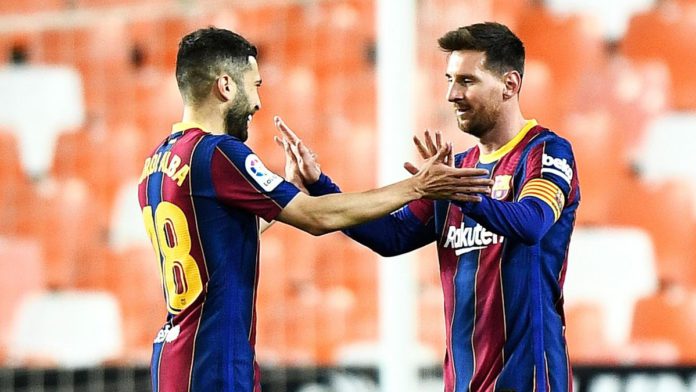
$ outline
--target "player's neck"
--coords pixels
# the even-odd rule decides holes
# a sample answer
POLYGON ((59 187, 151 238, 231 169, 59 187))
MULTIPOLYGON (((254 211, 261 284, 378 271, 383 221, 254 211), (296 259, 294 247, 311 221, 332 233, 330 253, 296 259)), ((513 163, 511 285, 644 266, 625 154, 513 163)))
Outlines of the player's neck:
POLYGON ((478 143, 481 153, 487 155, 495 152, 514 138, 523 128, 527 121, 522 115, 520 111, 516 111, 506 116, 501 114, 501 116, 495 127, 481 137, 478 143))
POLYGON ((197 107, 185 106, 183 115, 182 122, 190 122, 195 123, 202 127, 206 131, 215 134, 222 134, 224 131, 224 121, 217 110, 204 107, 197 107))

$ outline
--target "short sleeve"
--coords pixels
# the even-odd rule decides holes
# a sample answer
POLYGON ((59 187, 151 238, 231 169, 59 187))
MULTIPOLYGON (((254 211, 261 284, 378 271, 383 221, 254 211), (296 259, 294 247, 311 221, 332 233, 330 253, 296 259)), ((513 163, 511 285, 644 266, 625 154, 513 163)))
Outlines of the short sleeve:
POLYGON ((232 138, 226 138, 219 142, 213 152, 211 159, 211 172, 212 182, 217 196, 222 203, 231 207, 242 209, 255 214, 268 221, 273 220, 280 212, 299 192, 296 187, 268 169, 259 158, 250 148, 240 141, 232 138))
POLYGON ((566 204, 573 198, 577 181, 576 165, 570 143, 564 139, 554 135, 532 147, 527 155, 525 176, 518 200, 528 197, 536 197, 547 203, 552 208, 557 219, 566 204))

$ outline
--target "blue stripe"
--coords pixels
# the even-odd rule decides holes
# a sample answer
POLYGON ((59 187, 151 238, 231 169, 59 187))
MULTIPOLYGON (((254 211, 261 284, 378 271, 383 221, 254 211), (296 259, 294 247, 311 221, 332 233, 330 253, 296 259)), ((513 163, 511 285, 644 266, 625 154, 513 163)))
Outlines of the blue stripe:
POLYGON ((164 342, 158 343, 153 343, 153 351, 151 359, 151 378, 152 382, 153 392, 159 392, 159 370, 160 366, 161 352, 163 348, 164 342))
POLYGON ((534 361, 536 370, 536 392, 545 392, 547 389, 547 384, 546 369, 544 355, 545 350, 544 337, 544 328, 543 305, 542 292, 541 265, 539 251, 539 245, 535 245, 530 251, 532 262, 531 299, 532 297, 532 328, 534 361))
POLYGON ((458 265, 454 279, 454 292, 455 300, 452 327, 452 340, 453 364, 456 376, 455 391, 468 391, 475 369, 475 361, 472 340, 474 331, 476 308, 476 273, 478 269, 480 250, 464 254, 458 258, 458 265))

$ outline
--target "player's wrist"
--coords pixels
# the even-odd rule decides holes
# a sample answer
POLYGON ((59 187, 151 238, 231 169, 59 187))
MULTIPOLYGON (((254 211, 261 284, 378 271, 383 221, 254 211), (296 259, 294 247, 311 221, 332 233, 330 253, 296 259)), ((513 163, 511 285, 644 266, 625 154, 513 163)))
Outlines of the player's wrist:
POLYGON ((415 175, 405 180, 407 184, 409 190, 408 192, 410 196, 411 200, 415 200, 425 198, 427 194, 425 187, 419 175, 415 175))
POLYGON ((317 171, 317 172, 307 175, 303 173, 303 181, 305 186, 314 184, 322 179, 322 175, 324 175, 321 171, 317 171))
POLYGON ((315 182, 309 184, 305 183, 305 186, 311 196, 319 196, 332 193, 341 193, 340 188, 331 180, 332 179, 321 171, 319 177, 315 182))

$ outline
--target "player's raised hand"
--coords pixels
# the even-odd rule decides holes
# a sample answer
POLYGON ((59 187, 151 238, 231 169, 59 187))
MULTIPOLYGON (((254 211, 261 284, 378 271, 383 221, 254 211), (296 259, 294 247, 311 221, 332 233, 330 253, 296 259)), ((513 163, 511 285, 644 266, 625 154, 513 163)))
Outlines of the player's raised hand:
MULTIPOLYGON (((416 136, 412 137, 417 150, 422 159, 426 160, 437 154, 438 150, 443 147, 442 142, 442 137, 440 131, 435 131, 435 141, 432 140, 430 132, 427 128, 424 133, 424 141, 422 141, 416 136)), ((443 158, 442 163, 443 163, 449 166, 454 166, 453 149, 450 149, 450 153, 443 158)), ((412 174, 414 174, 419 170, 416 166, 409 162, 406 162, 403 167, 412 174)))
POLYGON ((285 179, 299 188, 303 193, 309 193, 304 186, 303 180, 301 176, 298 163, 294 153, 292 151, 289 143, 287 139, 274 136, 274 141, 284 150, 285 160, 285 179))
POLYGON ((417 183, 416 188, 423 198, 452 200, 466 202, 481 202, 481 194, 490 194, 493 181, 487 178, 488 171, 484 169, 470 168, 456 168, 444 163, 445 158, 452 155, 452 143, 448 143, 437 149, 435 154, 428 158, 416 172, 413 178, 417 183))
MULTIPOLYGON (((279 116, 275 116, 274 121, 277 128, 288 145, 295 161, 301 178, 304 184, 311 184, 317 181, 321 174, 321 170, 316 158, 316 154, 304 144, 294 131, 289 128, 279 116)), ((288 158, 286 154, 286 169, 288 168, 287 163, 288 158)))
MULTIPOLYGON (((454 177, 456 183, 452 189, 440 188, 434 188, 434 194, 428 198, 442 198, 442 193, 452 192, 451 200, 474 202, 479 202, 481 199, 480 194, 490 195, 493 180, 487 178, 488 172, 482 169, 466 168, 454 168, 453 146, 450 142, 443 145, 441 133, 435 130, 435 140, 433 140, 430 131, 426 129, 424 133, 424 141, 414 135, 413 140, 419 154, 426 161, 420 169, 408 161, 404 164, 404 168, 415 176, 420 174, 425 170, 430 168, 434 165, 447 166, 440 174, 450 175, 454 177)), ((435 169, 441 169, 436 166, 435 169)))

